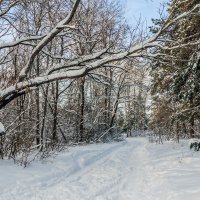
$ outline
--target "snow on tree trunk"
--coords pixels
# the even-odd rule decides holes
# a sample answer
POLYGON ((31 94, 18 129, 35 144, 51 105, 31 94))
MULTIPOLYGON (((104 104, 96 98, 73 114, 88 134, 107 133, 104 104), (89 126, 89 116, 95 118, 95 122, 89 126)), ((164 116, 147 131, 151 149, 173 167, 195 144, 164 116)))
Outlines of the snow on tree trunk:
POLYGON ((5 129, 2 123, 0 121, 0 136, 4 135, 5 133, 5 129))

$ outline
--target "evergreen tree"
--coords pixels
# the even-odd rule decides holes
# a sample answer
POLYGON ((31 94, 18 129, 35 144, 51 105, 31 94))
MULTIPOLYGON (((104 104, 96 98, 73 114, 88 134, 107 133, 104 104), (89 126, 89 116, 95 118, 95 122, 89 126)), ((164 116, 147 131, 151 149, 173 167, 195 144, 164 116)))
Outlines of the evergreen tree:
MULTIPOLYGON (((200 19, 198 15, 199 9, 195 9, 194 13, 176 23, 168 30, 162 33, 163 35, 163 45, 168 47, 173 46, 173 48, 167 48, 157 49, 158 53, 166 55, 161 59, 152 61, 152 69, 151 74, 153 78, 153 84, 152 95, 160 94, 168 104, 173 104, 175 108, 173 112, 171 112, 171 116, 168 116, 168 120, 172 119, 171 122, 174 122, 174 126, 178 126, 180 130, 187 124, 187 131, 191 138, 195 136, 195 123, 197 127, 199 123, 200 92, 200 52, 199 40, 200 32, 200 19)), ((170 0, 167 11, 171 20, 190 10, 200 3, 200 0, 190 0, 186 1, 174 0, 170 0)), ((158 19, 159 20, 153 20, 155 26, 150 28, 152 32, 156 32, 163 23, 163 21, 158 19)), ((167 107, 162 107, 161 104, 157 103, 157 111, 165 113, 168 108, 167 107)), ((155 101, 160 101, 157 95, 155 101)), ((175 131, 179 133, 179 130, 175 131)))

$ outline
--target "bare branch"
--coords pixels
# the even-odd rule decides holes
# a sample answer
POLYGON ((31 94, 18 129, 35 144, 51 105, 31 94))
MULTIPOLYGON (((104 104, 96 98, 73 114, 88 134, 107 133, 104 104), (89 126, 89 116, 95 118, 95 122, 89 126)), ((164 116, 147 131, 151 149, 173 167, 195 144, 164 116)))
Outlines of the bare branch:
POLYGON ((42 49, 45 46, 59 33, 63 30, 63 26, 68 25, 71 21, 73 17, 80 2, 80 0, 76 0, 72 9, 68 16, 57 24, 52 30, 52 31, 45 36, 38 44, 33 50, 33 51, 30 57, 28 62, 25 67, 21 70, 19 77, 19 80, 23 80, 26 76, 28 72, 31 68, 35 58, 42 49))

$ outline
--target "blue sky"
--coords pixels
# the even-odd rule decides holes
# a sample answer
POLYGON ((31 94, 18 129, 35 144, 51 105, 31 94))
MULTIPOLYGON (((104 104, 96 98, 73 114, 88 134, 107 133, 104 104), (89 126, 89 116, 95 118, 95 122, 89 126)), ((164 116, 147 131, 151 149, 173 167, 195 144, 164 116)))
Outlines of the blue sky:
MULTIPOLYGON (((127 18, 129 23, 134 24, 135 24, 136 20, 141 17, 143 21, 144 19, 147 23, 147 25, 151 25, 151 18, 158 18, 159 16, 158 12, 161 4, 164 2, 164 0, 120 0, 122 4, 125 9, 125 14, 127 18)), ((166 0, 165 1, 166 2, 166 0)))

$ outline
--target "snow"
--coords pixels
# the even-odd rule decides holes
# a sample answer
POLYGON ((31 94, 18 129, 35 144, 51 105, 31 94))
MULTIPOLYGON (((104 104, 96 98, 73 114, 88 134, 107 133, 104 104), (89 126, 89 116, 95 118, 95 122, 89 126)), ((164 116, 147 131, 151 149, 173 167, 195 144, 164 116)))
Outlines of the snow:
POLYGON ((76 68, 68 70, 70 71, 63 72, 59 72, 54 74, 43 76, 36 77, 27 81, 20 82, 13 86, 11 86, 1 91, 0 89, 0 99, 9 99, 11 96, 12 98, 13 93, 16 92, 16 88, 18 88, 19 92, 18 93, 24 89, 28 87, 33 87, 59 79, 59 80, 63 79, 72 78, 76 78, 82 76, 86 73, 86 68, 84 67, 80 68, 76 68))
POLYGON ((5 133, 5 129, 2 123, 0 121, 0 135, 4 133, 5 133))
POLYGON ((65 63, 60 65, 60 64, 54 66, 48 70, 47 70, 46 74, 48 75, 53 72, 56 71, 61 70, 59 69, 69 68, 75 66, 79 66, 83 63, 87 61, 90 61, 98 58, 103 55, 103 54, 107 52, 107 48, 104 49, 96 53, 91 54, 83 56, 81 56, 78 58, 74 60, 66 62, 65 63))
POLYGON ((0 175, 1 179, 0 184, 0 200, 57 200, 61 200, 65 199, 70 200, 136 200, 199 200, 200 192, 200 157, 198 152, 190 151, 188 147, 188 141, 183 141, 179 144, 168 142, 161 145, 148 143, 147 138, 132 138, 122 142, 106 144, 95 144, 84 146, 71 147, 68 151, 60 153, 57 157, 51 158, 44 162, 38 161, 34 161, 28 167, 24 168, 14 165, 12 161, 0 160, 0 175))
POLYGON ((34 59, 43 48, 45 46, 59 33, 61 32, 63 28, 62 29, 63 24, 64 26, 69 24, 72 20, 78 6, 80 2, 80 0, 75 0, 74 3, 72 10, 71 10, 67 16, 62 20, 46 35, 37 45, 33 50, 30 58, 29 59, 28 63, 26 65, 21 71, 19 75, 19 77, 24 79, 25 78, 27 73, 30 69, 34 60, 34 59))
POLYGON ((15 41, 2 44, 0 44, 0 49, 7 48, 11 47, 16 46, 19 44, 23 43, 27 41, 34 40, 39 40, 43 38, 44 37, 46 36, 44 35, 40 36, 34 36, 23 38, 18 39, 15 41))

